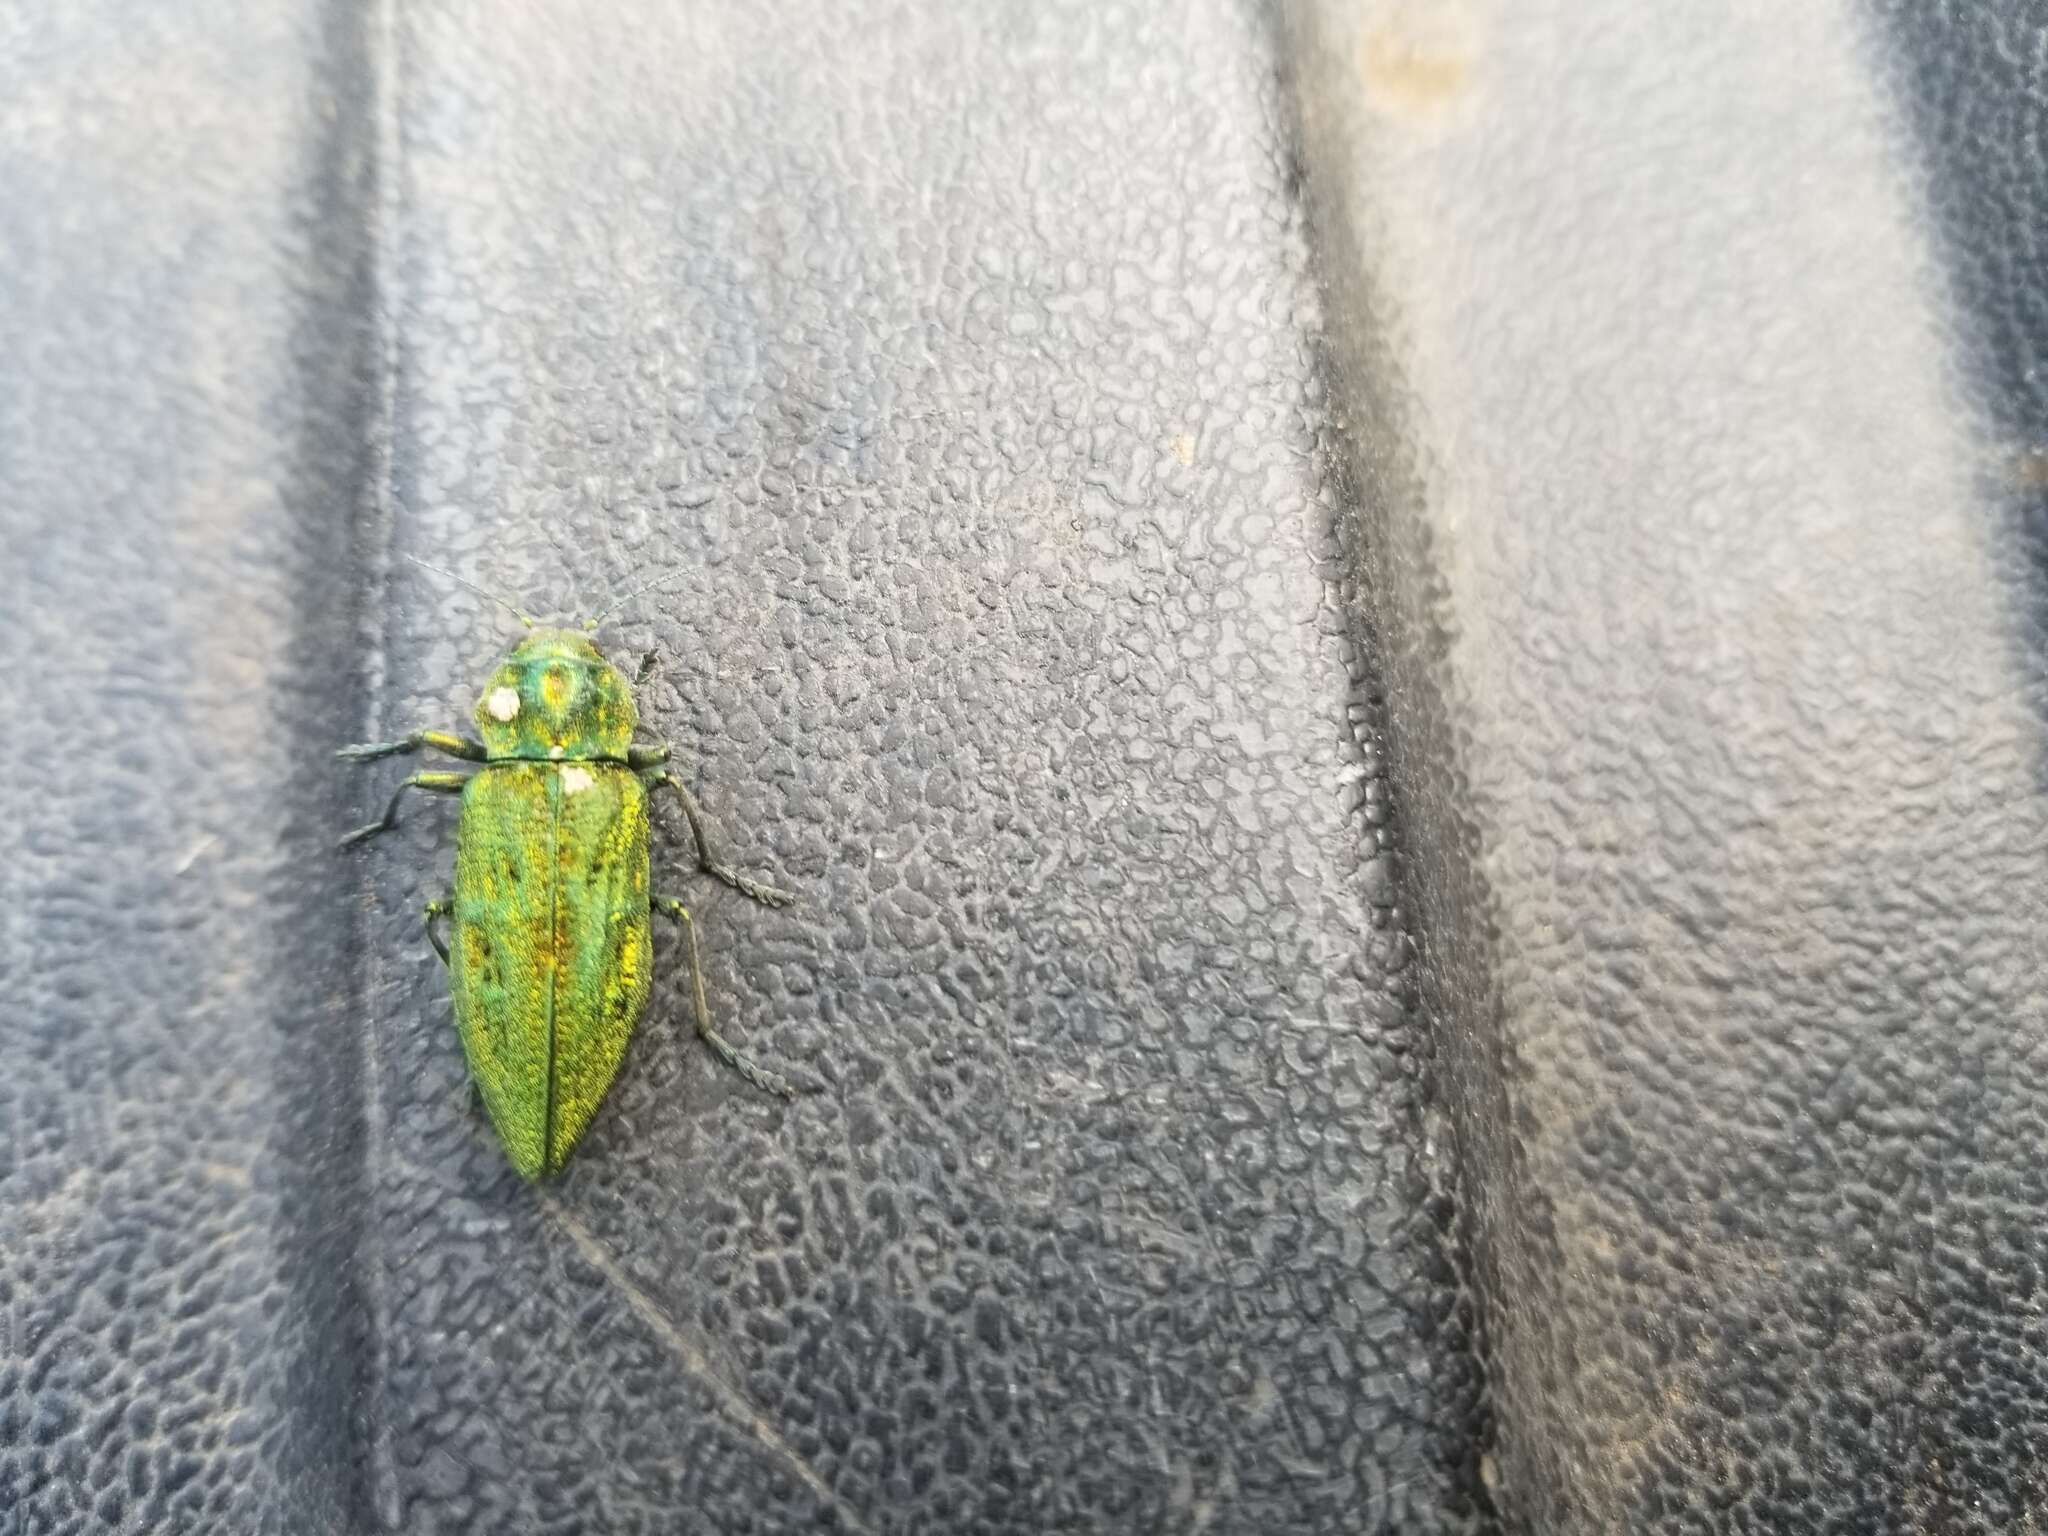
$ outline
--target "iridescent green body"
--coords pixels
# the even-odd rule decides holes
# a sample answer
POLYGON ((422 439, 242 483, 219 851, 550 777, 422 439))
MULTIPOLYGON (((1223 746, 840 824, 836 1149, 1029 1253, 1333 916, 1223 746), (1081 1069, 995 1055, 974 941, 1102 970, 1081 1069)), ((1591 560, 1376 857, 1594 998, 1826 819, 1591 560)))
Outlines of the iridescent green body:
POLYGON ((454 1014, 473 1079, 513 1164, 528 1176, 558 1170, 585 1129, 614 1078, 647 1000, 650 977, 649 838, 645 788, 622 763, 493 761, 470 779, 461 799, 449 950, 454 1014))
MULTIPOLYGON (((679 901, 650 895, 649 790, 673 787, 690 819, 701 867, 761 901, 788 900, 713 860, 698 809, 680 781, 661 769, 668 748, 632 744, 637 717, 628 682, 582 632, 536 628, 497 667, 474 711, 480 741, 425 730, 398 742, 348 748, 342 755, 358 761, 429 747, 482 764, 473 775, 418 773, 401 786, 462 795, 453 895, 426 908, 430 936, 449 967, 455 1016, 472 1079, 513 1165, 529 1179, 558 1171, 587 1128, 615 1077, 650 993, 651 911, 677 918, 689 946, 699 1034, 727 1061, 760 1087, 787 1095, 788 1085, 740 1056, 709 1025, 689 914, 679 901), (444 944, 431 927, 436 918, 451 919, 451 943, 444 944)), ((394 826, 398 795, 382 820, 349 835, 352 842, 394 826)))

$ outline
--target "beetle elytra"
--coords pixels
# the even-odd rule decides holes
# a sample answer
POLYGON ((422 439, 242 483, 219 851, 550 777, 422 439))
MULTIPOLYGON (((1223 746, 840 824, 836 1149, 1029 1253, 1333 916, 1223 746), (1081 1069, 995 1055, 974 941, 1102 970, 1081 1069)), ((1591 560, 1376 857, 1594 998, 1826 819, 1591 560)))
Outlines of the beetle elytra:
POLYGON ((589 638, 599 619, 578 630, 545 626, 486 591, 520 618, 529 631, 495 668, 474 710, 477 737, 420 729, 399 740, 346 747, 337 755, 355 763, 431 749, 479 766, 474 772, 416 772, 399 785, 380 820, 347 834, 344 847, 394 828, 406 790, 461 795, 453 893, 425 907, 426 934, 449 972, 455 1017, 472 1079, 513 1166, 528 1179, 558 1172, 601 1105, 648 1000, 651 983, 651 913, 677 923, 688 955, 697 1033, 725 1063, 762 1090, 793 1098, 791 1085, 738 1052, 710 1023, 691 913, 679 899, 651 892, 649 798, 655 789, 673 790, 691 827, 699 867, 757 901, 780 906, 793 898, 716 860, 701 809, 683 782, 667 770, 668 746, 634 743, 637 713, 630 684, 589 638))

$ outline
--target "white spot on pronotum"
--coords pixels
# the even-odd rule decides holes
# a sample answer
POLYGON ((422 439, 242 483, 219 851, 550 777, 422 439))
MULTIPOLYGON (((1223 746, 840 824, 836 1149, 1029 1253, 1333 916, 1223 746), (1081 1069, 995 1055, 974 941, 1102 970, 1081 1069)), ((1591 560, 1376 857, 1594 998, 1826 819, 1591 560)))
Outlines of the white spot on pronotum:
POLYGON ((502 686, 493 690, 486 699, 486 708, 489 714, 501 722, 509 722, 516 718, 520 709, 520 697, 512 687, 502 686))
POLYGON ((592 773, 580 766, 571 766, 563 769, 560 776, 564 794, 574 794, 590 788, 595 782, 592 773))
POLYGON ((550 759, 555 760, 561 760, 564 756, 564 748, 559 745, 551 747, 549 754, 550 759))

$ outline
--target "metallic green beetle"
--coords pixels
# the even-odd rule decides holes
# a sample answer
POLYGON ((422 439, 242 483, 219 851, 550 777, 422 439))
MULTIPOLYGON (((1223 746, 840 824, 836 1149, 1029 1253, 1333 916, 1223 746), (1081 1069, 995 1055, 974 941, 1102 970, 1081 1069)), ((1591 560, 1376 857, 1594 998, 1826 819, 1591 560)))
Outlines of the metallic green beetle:
POLYGON ((406 789, 462 795, 453 896, 425 906, 426 933, 449 970, 456 1019, 473 1082, 515 1168, 528 1179, 559 1171, 597 1110, 615 1076, 650 991, 650 909, 677 921, 688 949, 697 1032, 720 1058, 761 1090, 793 1098, 791 1085, 738 1052, 710 1024, 691 915, 680 899, 650 895, 649 792, 665 786, 676 793, 691 827, 701 868, 757 901, 780 906, 793 898, 715 860, 700 808, 682 782, 664 769, 669 747, 632 743, 638 717, 629 683, 582 631, 539 626, 514 607, 530 631, 497 667, 473 713, 480 739, 422 729, 398 741, 349 746, 337 755, 361 762, 430 748, 483 766, 473 774, 422 772, 403 780, 380 820, 348 834, 344 847, 393 828, 406 789), (441 918, 451 920, 451 945, 434 928, 441 918))

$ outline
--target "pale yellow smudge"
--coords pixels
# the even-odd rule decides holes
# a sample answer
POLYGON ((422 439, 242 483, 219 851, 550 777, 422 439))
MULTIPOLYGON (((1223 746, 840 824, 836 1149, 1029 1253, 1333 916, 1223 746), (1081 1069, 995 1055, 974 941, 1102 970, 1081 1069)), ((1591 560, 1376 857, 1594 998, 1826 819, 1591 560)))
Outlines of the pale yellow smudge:
POLYGON ((1465 93, 1470 83, 1476 39, 1470 19, 1459 6, 1447 6, 1425 14, 1405 13, 1370 29, 1363 42, 1359 62, 1369 101, 1380 110, 1406 116, 1428 116, 1447 108, 1465 93))

